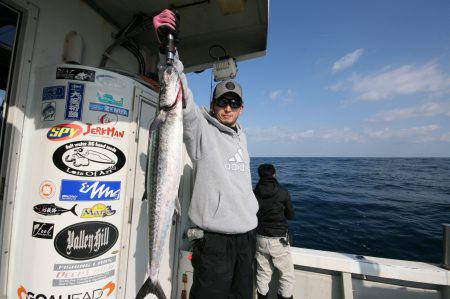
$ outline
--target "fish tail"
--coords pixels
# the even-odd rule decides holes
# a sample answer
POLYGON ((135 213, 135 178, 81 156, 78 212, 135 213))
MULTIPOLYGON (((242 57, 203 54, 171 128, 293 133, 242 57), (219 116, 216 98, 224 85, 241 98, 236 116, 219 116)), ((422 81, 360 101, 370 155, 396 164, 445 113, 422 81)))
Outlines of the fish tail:
POLYGON ((147 294, 152 294, 156 295, 158 299, 167 299, 167 298, 158 280, 154 284, 151 280, 149 276, 141 288, 136 296, 136 299, 141 299, 145 298, 147 294))
POLYGON ((71 212, 76 216, 78 216, 75 209, 77 205, 76 203, 70 210, 70 212, 71 212))

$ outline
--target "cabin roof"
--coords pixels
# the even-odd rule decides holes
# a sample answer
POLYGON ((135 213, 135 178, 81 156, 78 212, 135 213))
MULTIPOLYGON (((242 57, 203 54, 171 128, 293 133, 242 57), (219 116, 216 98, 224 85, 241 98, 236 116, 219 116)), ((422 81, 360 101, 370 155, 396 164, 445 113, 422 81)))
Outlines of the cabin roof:
MULTIPOLYGON (((209 56, 210 46, 219 45, 225 48, 229 56, 234 57, 239 61, 265 55, 267 44, 268 16, 268 0, 254 0, 250 1, 242 0, 180 0, 171 2, 175 4, 175 9, 179 12, 181 20, 181 27, 179 51, 187 70, 192 71, 210 68, 214 59, 209 56)), ((98 0, 85 1, 107 20, 120 28, 126 26, 131 20, 134 14, 143 13, 149 17, 143 29, 133 37, 141 44, 151 49, 157 49, 157 43, 151 23, 151 17, 168 7, 169 1, 161 0, 134 0, 120 1, 98 0)), ((212 50, 214 56, 220 56, 222 52, 217 47, 212 50)))

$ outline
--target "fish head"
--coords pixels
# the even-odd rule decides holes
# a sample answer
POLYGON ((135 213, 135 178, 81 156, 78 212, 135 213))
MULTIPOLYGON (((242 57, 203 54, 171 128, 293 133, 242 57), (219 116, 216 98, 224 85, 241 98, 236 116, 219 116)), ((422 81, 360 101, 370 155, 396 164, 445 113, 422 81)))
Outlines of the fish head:
POLYGON ((160 107, 170 107, 174 106, 178 98, 181 87, 182 89, 181 83, 180 76, 177 70, 173 67, 167 67, 163 74, 163 79, 161 83, 160 101, 159 103, 160 107))

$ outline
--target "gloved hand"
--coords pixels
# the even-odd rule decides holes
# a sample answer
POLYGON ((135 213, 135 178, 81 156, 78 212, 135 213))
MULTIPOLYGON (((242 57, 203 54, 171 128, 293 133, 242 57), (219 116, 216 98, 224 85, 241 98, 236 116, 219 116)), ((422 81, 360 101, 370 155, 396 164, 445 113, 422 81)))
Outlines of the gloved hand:
POLYGON ((163 42, 168 33, 172 33, 176 38, 178 34, 179 26, 178 16, 175 13, 168 9, 166 9, 160 13, 153 18, 153 24, 157 38, 160 44, 163 42))

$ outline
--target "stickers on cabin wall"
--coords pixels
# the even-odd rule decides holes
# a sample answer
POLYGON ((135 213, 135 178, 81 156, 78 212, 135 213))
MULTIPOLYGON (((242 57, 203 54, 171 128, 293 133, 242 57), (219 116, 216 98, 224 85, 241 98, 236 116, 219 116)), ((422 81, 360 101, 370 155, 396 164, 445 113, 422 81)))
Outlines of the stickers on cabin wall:
POLYGON ((119 233, 117 228, 113 224, 99 221, 89 221, 74 224, 62 229, 55 237, 54 242, 54 246, 57 252, 62 256, 68 259, 75 260, 89 260, 101 256, 112 248, 118 239, 119 233))
POLYGON ((57 206, 56 205, 52 203, 53 204, 44 204, 34 205, 33 210, 37 213, 41 215, 47 216, 51 216, 60 215, 67 212, 70 212, 76 216, 78 216, 75 209, 77 205, 76 203, 71 209, 67 209, 57 206))
POLYGON ((73 180, 62 180, 61 186, 60 199, 62 201, 107 201, 118 200, 120 199, 121 183, 120 181, 95 181, 73 180))
POLYGON ((95 82, 95 71, 83 69, 76 68, 58 67, 56 70, 56 79, 74 80, 91 82, 95 82))
POLYGON ((53 164, 59 169, 64 172, 75 176, 86 177, 98 177, 112 174, 120 170, 125 165, 126 159, 124 153, 119 149, 111 145, 102 142, 92 141, 80 141, 65 144, 56 149, 56 150, 53 154, 53 164))
POLYGON ((49 180, 46 180, 42 182, 39 187, 39 195, 44 199, 52 199, 55 193, 56 189, 56 188, 53 182, 49 180))
POLYGON ((33 221, 32 233, 32 237, 44 239, 53 239, 54 225, 53 223, 46 223, 33 221))
POLYGON ((81 125, 73 124, 60 124, 52 127, 47 133, 47 138, 52 141, 62 141, 74 138, 80 135, 80 134, 97 137, 103 137, 110 138, 121 139, 125 136, 125 131, 116 129, 114 126, 98 125, 93 125, 87 122, 85 131, 81 125))
POLYGON ((55 287, 80 285, 90 283, 114 276, 116 263, 116 256, 110 256, 112 257, 78 263, 66 264, 54 264, 52 286, 55 287))
POLYGON ((43 89, 42 100, 44 101, 58 99, 64 99, 65 97, 65 86, 51 86, 49 87, 44 87, 43 89))
POLYGON ((44 121, 51 121, 55 120, 56 108, 56 102, 54 101, 48 101, 50 102, 46 102, 42 103, 41 116, 41 120, 44 121))
POLYGON ((65 110, 65 119, 70 120, 81 120, 83 106, 83 102, 85 86, 85 84, 72 82, 68 84, 68 89, 65 110))
POLYGON ((89 103, 89 110, 96 111, 105 112, 122 116, 128 117, 129 113, 129 110, 127 109, 116 107, 114 106, 97 103, 89 103))

